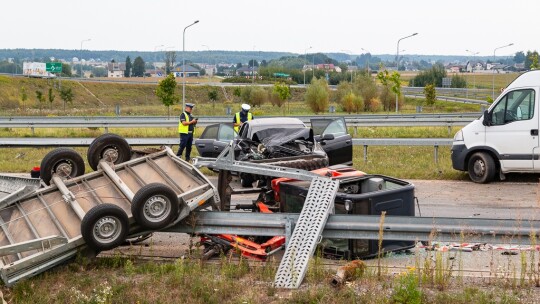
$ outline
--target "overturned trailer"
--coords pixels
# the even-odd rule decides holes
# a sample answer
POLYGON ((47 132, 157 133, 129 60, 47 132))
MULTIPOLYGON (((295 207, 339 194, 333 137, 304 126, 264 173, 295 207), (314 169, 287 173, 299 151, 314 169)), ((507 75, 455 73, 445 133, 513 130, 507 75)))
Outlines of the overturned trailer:
MULTIPOLYGON (((97 163, 96 172, 76 177, 70 175, 75 172, 80 175, 85 171, 73 170, 80 158, 66 149, 54 151, 43 159, 51 162, 44 164, 51 172, 42 172, 47 176, 52 172, 51 178, 45 182, 51 185, 24 194, 16 199, 5 200, 9 195, 0 200, 0 275, 5 284, 9 286, 21 279, 35 275, 73 258, 78 254, 94 255, 103 250, 111 249, 123 243, 126 239, 175 225, 193 211, 205 208, 213 208, 219 204, 219 197, 216 190, 209 180, 199 171, 188 163, 179 159, 170 148, 166 147, 162 151, 117 164, 108 161, 104 157, 97 163)), ((101 157, 118 151, 113 144, 104 145, 98 140, 97 144, 102 148, 97 152, 101 157)))

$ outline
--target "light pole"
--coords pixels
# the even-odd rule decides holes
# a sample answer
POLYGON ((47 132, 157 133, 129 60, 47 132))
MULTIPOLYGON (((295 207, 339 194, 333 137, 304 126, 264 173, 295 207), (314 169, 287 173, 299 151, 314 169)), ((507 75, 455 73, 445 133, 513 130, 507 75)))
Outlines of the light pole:
MULTIPOLYGON (((406 36, 399 39, 397 43, 396 60, 396 71, 399 71, 399 44, 401 40, 412 37, 417 35, 419 33, 413 33, 412 35, 406 36)), ((398 94, 396 94, 396 113, 398 113, 398 94)))
POLYGON ((80 53, 81 57, 79 60, 80 68, 80 75, 81 79, 83 77, 82 70, 82 47, 84 42, 91 41, 91 39, 84 39, 86 40, 82 40, 80 45, 81 45, 80 49, 80 53))
POLYGON ((191 24, 185 27, 183 31, 183 40, 182 47, 183 45, 182 54, 182 63, 183 61, 182 68, 183 83, 182 88, 182 111, 184 111, 185 105, 185 59, 185 35, 186 29, 194 25, 200 21, 198 19, 191 24))
MULTIPOLYGON (((503 48, 508 47, 513 45, 513 43, 512 43, 499 47, 495 48, 493 54, 493 58, 495 64, 496 50, 503 48)), ((493 70, 492 81, 492 101, 495 101, 494 92, 494 82, 495 70, 493 70)))
MULTIPOLYGON (((304 64, 305 65, 307 65, 307 50, 313 49, 311 45, 310 47, 305 49, 304 64)), ((303 68, 304 84, 304 88, 306 84, 305 74, 306 70, 304 66, 303 68)))
MULTIPOLYGON (((252 77, 252 86, 254 83, 255 75, 254 75, 255 59, 255 47, 257 46, 253 46, 253 56, 251 69, 252 77)), ((248 62, 248 66, 249 68, 249 64, 248 62)))
MULTIPOLYGON (((207 48, 207 49, 209 55, 209 46, 207 45, 202 45, 202 46, 207 48)), ((212 68, 212 75, 210 76, 213 76, 214 72, 214 68, 212 68)))

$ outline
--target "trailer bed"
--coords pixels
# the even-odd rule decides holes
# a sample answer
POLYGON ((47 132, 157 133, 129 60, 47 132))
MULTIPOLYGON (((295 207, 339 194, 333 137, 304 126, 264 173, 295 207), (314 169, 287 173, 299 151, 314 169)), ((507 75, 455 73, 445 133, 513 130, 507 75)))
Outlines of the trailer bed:
POLYGON ((11 285, 20 279, 35 275, 76 256, 78 252, 91 252, 81 235, 81 223, 85 214, 95 207, 102 204, 113 204, 125 211, 129 219, 129 237, 146 232, 133 220, 131 205, 134 194, 147 184, 154 183, 161 183, 173 189, 178 198, 179 214, 169 226, 173 225, 188 215, 191 211, 216 206, 220 201, 214 186, 201 172, 175 155, 169 147, 161 151, 117 165, 113 165, 104 161, 100 161, 98 171, 67 180, 54 175, 50 186, 28 193, 21 199, 5 202, 0 198, 0 237, 0 275, 7 286, 11 285))

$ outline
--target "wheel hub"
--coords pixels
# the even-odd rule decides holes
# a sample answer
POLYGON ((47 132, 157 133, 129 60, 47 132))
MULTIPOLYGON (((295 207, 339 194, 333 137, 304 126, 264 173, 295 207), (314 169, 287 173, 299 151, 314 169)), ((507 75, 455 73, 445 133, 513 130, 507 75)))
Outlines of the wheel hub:
POLYGON ((477 160, 474 164, 474 172, 476 176, 483 176, 485 172, 485 164, 483 161, 479 160, 477 160))
POLYGON ((149 198, 144 205, 144 212, 145 216, 149 221, 156 222, 160 221, 167 217, 171 211, 170 202, 169 200, 162 196, 154 196, 149 198))
POLYGON ((101 242, 105 243, 113 241, 120 233, 120 222, 118 218, 110 216, 104 217, 98 220, 94 226, 94 237, 101 242))
POLYGON ((72 170, 73 172, 73 167, 71 163, 67 162, 62 162, 56 166, 55 173, 62 177, 67 177, 71 176, 72 170))
POLYGON ((108 162, 114 163, 118 160, 119 156, 118 150, 117 149, 113 147, 108 147, 110 148, 106 148, 103 153, 103 159, 108 162))

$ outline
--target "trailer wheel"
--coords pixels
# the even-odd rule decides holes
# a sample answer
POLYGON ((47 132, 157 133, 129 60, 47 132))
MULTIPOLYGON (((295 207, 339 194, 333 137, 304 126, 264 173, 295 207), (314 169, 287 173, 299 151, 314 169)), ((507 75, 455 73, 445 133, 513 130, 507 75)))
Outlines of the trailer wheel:
POLYGON ((40 175, 43 181, 49 186, 53 175, 56 174, 62 178, 68 179, 69 178, 73 178, 84 174, 85 170, 85 166, 83 158, 75 150, 68 148, 57 148, 48 153, 42 160, 40 167, 40 175))
POLYGON ((91 168, 95 171, 97 170, 99 162, 101 159, 117 164, 130 160, 132 152, 131 148, 125 139, 117 134, 107 133, 96 138, 90 145, 88 149, 87 156, 88 162, 91 168))
POLYGON ((128 234, 129 226, 128 216, 125 211, 116 205, 110 204, 101 204, 89 210, 89 211, 83 218, 81 225, 81 232, 83 238, 89 247, 98 251, 110 250, 123 244, 128 234))
POLYGON ((488 183, 492 181, 495 177, 496 169, 495 163, 492 157, 488 154, 484 152, 477 152, 470 157, 468 164, 468 172, 471 180, 476 183, 488 183))
POLYGON ((158 183, 151 183, 141 188, 135 195, 132 202, 131 209, 134 218, 137 223, 145 228, 156 230, 166 227, 178 214, 179 207, 177 194, 171 188, 166 185, 158 183))

